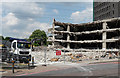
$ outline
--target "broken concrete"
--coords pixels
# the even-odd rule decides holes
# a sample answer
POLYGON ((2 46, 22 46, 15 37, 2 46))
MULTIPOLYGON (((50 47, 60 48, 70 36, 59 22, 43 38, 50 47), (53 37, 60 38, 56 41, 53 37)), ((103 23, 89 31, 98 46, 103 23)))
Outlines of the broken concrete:
POLYGON ((79 51, 90 52, 88 51, 93 52, 98 52, 96 51, 105 52, 111 51, 112 48, 112 52, 119 52, 120 47, 117 46, 120 46, 120 18, 111 18, 113 19, 108 19, 99 21, 95 21, 90 23, 77 24, 65 23, 59 22, 54 19, 53 24, 53 28, 51 28, 49 29, 49 33, 53 34, 52 35, 52 37, 50 37, 49 36, 48 41, 52 42, 52 45, 51 45, 54 49, 55 43, 60 43, 58 44, 64 47, 63 49, 62 47, 62 49, 70 51, 76 51, 81 52, 79 51), (61 34, 62 38, 58 38, 57 36, 60 36, 61 34), (57 30, 61 28, 62 28, 61 30, 57 30))

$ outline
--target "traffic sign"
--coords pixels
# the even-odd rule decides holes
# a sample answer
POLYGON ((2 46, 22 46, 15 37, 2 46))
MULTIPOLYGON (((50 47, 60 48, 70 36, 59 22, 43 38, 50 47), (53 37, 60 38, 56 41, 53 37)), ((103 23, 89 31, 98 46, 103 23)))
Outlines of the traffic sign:
POLYGON ((56 55, 61 55, 61 50, 56 50, 56 55))

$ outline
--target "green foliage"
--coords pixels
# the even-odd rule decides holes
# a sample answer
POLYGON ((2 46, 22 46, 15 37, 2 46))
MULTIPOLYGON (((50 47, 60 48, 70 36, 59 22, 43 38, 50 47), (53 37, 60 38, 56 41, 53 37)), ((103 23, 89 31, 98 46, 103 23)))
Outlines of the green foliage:
POLYGON ((34 38, 41 39, 39 41, 35 41, 34 45, 33 43, 34 46, 47 45, 47 37, 45 32, 40 30, 41 29, 38 29, 33 32, 32 33, 29 38, 29 40, 36 39, 34 38))
POLYGON ((2 36, 0 36, 0 40, 4 40, 4 37, 2 36))
POLYGON ((52 42, 47 42, 47 45, 52 45, 52 42))
POLYGON ((6 37, 5 40, 8 40, 12 37, 6 37))

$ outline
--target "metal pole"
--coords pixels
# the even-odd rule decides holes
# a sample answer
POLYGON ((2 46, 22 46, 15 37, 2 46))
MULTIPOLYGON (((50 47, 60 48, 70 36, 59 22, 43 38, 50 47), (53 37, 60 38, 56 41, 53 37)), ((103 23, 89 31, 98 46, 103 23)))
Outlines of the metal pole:
POLYGON ((12 60, 12 71, 14 74, 14 60, 12 60))
POLYGON ((30 69, 29 58, 28 60, 28 69, 30 69))
POLYGON ((65 63, 65 49, 64 51, 64 65, 65 63))
POLYGON ((18 69, 20 65, 19 59, 19 55, 17 55, 17 65, 18 69))
POLYGON ((32 57, 32 66, 34 66, 34 57, 32 57))
POLYGON ((44 61, 45 65, 44 63, 42 66, 46 66, 46 50, 44 47, 44 61))
POLYGON ((120 52, 120 46, 118 49, 118 58, 119 60, 120 52))
POLYGON ((46 64, 46 49, 45 51, 45 66, 46 64))

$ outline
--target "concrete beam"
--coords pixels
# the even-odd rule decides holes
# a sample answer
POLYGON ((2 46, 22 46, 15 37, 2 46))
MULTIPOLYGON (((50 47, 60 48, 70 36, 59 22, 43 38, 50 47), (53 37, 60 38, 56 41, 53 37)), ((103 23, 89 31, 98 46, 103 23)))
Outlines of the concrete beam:
POLYGON ((119 18, 115 18, 103 20, 100 20, 92 22, 87 23, 77 24, 65 23, 54 21, 56 22, 54 22, 56 26, 69 26, 67 25, 76 26, 74 27, 79 26, 85 26, 83 27, 90 26, 96 26, 93 24, 96 24, 106 22, 119 21, 120 21, 120 16, 119 18))
MULTIPOLYGON (((99 33, 103 33, 105 30, 100 30, 88 31, 79 32, 75 32, 63 31, 56 31, 55 29, 54 33, 59 34, 57 33, 62 33, 75 34, 77 35, 86 34, 99 33)), ((106 33, 107 32, 113 32, 118 30, 119 32, 120 30, 120 28, 114 28, 112 29, 106 29, 106 33)), ((53 31, 52 30, 52 32, 53 32, 53 31)))

